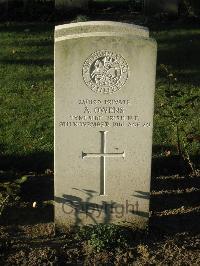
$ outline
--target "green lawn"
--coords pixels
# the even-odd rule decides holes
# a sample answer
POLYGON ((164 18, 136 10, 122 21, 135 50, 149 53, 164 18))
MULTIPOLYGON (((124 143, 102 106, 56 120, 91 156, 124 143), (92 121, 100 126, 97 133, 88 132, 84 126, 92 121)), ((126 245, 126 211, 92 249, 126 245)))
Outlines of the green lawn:
POLYGON ((177 125, 179 129, 179 137, 183 150, 184 148, 191 154, 197 156, 200 147, 198 137, 200 134, 200 118, 199 114, 200 102, 200 64, 197 56, 200 54, 200 29, 180 27, 176 29, 160 30, 152 32, 152 36, 157 40, 158 44, 157 84, 156 89, 154 127, 154 149, 160 146, 160 155, 164 151, 166 146, 171 146, 173 152, 176 153, 178 144, 177 125), (165 72, 161 66, 162 63, 168 69, 168 73, 165 72), (188 142, 188 136, 192 137, 188 142), (169 81, 171 85, 169 86, 169 81))
POLYGON ((0 107, 1 119, 0 124, 1 128, 0 135, 0 139, 1 157, 10 156, 29 156, 32 154, 53 152, 53 26, 49 25, 19 25, 11 26, 0 25, 0 32, 1 37, 0 42, 0 60, 1 64, 0 71, 0 107))
MULTIPOLYGON (((52 165, 53 157, 53 32, 54 26, 47 24, 0 24, 0 65, 0 112, 1 116, 0 125, 0 165, 2 169, 5 165, 12 168, 18 158, 32 158, 31 162, 35 165, 40 164, 43 157, 48 163, 44 166, 52 165)), ((200 29, 184 28, 164 30, 153 30, 152 35, 158 42, 158 66, 155 108, 154 131, 154 155, 164 155, 166 149, 170 149, 171 154, 177 154, 177 141, 176 126, 177 122, 181 131, 180 137, 189 152, 194 155, 197 155, 199 148, 199 143, 195 138, 189 143, 185 143, 187 134, 199 135, 200 129, 199 113, 200 81, 200 65, 199 61, 200 47, 200 29), (168 92, 168 81, 165 74, 161 70, 160 64, 167 65, 170 74, 173 74, 177 79, 168 92), (174 112, 174 117, 170 114, 174 112)), ((26 159, 22 162, 27 163, 26 159)))

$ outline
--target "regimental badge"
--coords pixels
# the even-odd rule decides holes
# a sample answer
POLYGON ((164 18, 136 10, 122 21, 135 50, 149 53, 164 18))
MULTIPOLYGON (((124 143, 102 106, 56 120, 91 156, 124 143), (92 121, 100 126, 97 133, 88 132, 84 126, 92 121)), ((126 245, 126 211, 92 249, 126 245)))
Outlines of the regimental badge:
POLYGON ((105 94, 109 94, 114 93, 121 89, 121 88, 126 82, 128 78, 128 65, 125 59, 121 55, 105 50, 100 50, 102 51, 97 51, 91 54, 89 58, 85 62, 83 66, 82 73, 84 81, 89 88, 93 91, 97 93, 105 94))

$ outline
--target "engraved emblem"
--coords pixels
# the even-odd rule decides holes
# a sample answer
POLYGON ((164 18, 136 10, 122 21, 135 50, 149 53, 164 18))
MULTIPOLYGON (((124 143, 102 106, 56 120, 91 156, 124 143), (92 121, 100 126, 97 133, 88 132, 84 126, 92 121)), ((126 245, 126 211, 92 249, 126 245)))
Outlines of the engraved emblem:
POLYGON ((106 50, 100 50, 102 51, 97 51, 92 54, 84 63, 82 72, 84 81, 89 88, 96 93, 109 94, 113 93, 121 89, 121 87, 125 84, 128 77, 128 65, 124 58, 120 55, 106 50))

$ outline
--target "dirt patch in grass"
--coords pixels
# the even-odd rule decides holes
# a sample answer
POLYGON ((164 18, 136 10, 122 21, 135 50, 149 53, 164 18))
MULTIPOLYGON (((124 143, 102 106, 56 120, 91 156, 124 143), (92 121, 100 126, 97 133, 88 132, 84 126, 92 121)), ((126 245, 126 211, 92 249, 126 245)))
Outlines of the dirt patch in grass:
MULTIPOLYGON (((176 234, 173 236, 162 236, 151 235, 141 238, 139 242, 133 239, 127 247, 122 248, 109 251, 94 252, 87 243, 83 241, 76 242, 73 237, 76 236, 72 233, 67 235, 64 234, 52 236, 34 237, 38 234, 33 234, 31 238, 27 237, 22 239, 18 238, 8 238, 5 234, 1 241, 0 249, 1 251, 1 262, 4 265, 77 265, 96 265, 100 264, 107 265, 157 265, 199 265, 200 261, 200 234, 195 234, 197 235, 186 233, 176 234)), ((51 224, 40 225, 36 225, 40 232, 41 231, 50 227, 51 229, 51 224)))

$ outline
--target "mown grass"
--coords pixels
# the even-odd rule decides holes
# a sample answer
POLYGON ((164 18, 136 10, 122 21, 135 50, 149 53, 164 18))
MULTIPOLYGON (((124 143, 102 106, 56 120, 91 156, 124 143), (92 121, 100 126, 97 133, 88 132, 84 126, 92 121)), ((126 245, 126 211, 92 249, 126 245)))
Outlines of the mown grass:
POLYGON ((0 27, 0 32, 1 38, 0 43, 1 47, 0 54, 0 60, 1 64, 0 71, 0 111, 1 115, 0 128, 0 151, 1 157, 10 156, 27 156, 34 153, 49 152, 53 152, 53 26, 49 25, 2 25, 0 27))
MULTIPOLYGON (((32 162, 35 166, 41 162, 41 158, 46 158, 51 166, 53 159, 53 29, 53 25, 47 24, 1 24, 0 27, 0 65, 0 111, 1 115, 0 126, 0 148, 1 168, 12 166, 21 157, 24 164, 28 163, 24 158, 32 158, 32 162)), ((172 153, 177 153, 177 143, 176 124, 168 112, 164 105, 171 105, 172 109, 176 110, 182 132, 186 135, 190 133, 199 134, 200 128, 199 116, 200 78, 200 65, 198 56, 200 53, 200 29, 179 27, 178 29, 174 28, 163 30, 157 29, 152 32, 152 36, 158 41, 158 57, 157 80, 154 127, 154 154, 160 155, 164 155, 166 148, 169 147, 172 153), (168 85, 167 79, 161 70, 160 64, 166 65, 171 73, 177 78, 177 82, 172 85, 174 90, 179 92, 178 95, 172 95, 166 96, 165 91, 168 85), (189 101, 192 97, 196 97, 194 102, 189 101), (181 109, 176 108, 178 104, 182 105, 181 109)), ((188 147, 190 153, 194 155, 198 154, 199 146, 199 142, 193 140, 188 147)))
POLYGON ((166 147, 170 145, 174 153, 177 153, 178 139, 180 137, 180 145, 184 146, 191 155, 198 155, 200 147, 198 137, 200 133, 200 119, 199 115, 200 101, 200 64, 198 59, 198 55, 200 52, 200 30, 192 26, 183 28, 179 26, 178 28, 169 28, 152 32, 152 36, 157 40, 158 44, 157 82, 156 88, 155 103, 154 130, 154 151, 158 150, 161 155, 166 147), (168 68, 168 74, 164 71, 162 65, 168 68), (189 141, 188 142, 188 137, 189 135, 195 138, 189 141), (177 126, 180 128, 179 137, 177 134, 177 126), (155 148, 160 146, 160 151, 155 148), (172 75, 171 80, 168 75, 172 75))

